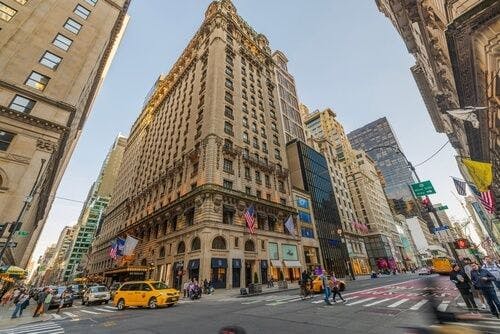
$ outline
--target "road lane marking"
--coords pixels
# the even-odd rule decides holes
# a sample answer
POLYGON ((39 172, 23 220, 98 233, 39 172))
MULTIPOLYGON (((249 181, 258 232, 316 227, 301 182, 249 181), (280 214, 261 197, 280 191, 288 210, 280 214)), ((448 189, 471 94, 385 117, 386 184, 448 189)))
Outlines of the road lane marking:
POLYGON ((248 305, 260 302, 263 300, 255 300, 253 301, 246 302, 240 303, 243 305, 248 305))
POLYGON ((96 315, 97 314, 101 314, 101 313, 85 310, 80 310, 80 312, 89 313, 87 314, 92 314, 96 315))
POLYGON ((368 298, 362 299, 345 305, 350 306, 358 304, 369 301, 375 299, 375 297, 372 297, 368 298))
POLYGON ((394 308, 404 303, 410 299, 402 299, 386 307, 393 308, 394 308))
POLYGON ((116 309, 116 307, 112 306, 105 305, 102 307, 109 309, 117 310, 116 309))
POLYGON ((111 313, 118 312, 115 310, 111 310, 100 308, 94 307, 96 308, 92 308, 95 310, 104 312, 111 313))
POLYGON ((422 300, 420 301, 416 304, 409 309, 411 310, 417 310, 421 308, 422 306, 428 302, 428 300, 422 300))
POLYGON ((68 316, 73 318, 78 317, 76 314, 69 312, 64 312, 62 313, 68 316))
POLYGON ((392 300, 394 298, 386 298, 381 300, 380 300, 364 305, 366 307, 371 306, 382 303, 386 301, 392 300))

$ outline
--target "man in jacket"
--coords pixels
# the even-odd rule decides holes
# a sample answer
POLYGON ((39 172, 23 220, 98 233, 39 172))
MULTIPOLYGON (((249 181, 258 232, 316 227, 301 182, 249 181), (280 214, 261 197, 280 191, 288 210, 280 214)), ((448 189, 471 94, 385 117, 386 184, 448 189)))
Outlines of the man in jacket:
POLYGON ((458 264, 455 264, 451 273, 450 274, 450 281, 454 282, 464 301, 466 303, 467 307, 470 312, 479 312, 476 304, 474 298, 472 291, 472 283, 470 279, 464 271, 460 267, 458 264))
POLYGON ((485 269, 491 273, 496 279, 494 283, 499 291, 500 289, 500 267, 493 261, 491 257, 487 256, 484 259, 484 264, 482 268, 485 269))
POLYGON ((37 298, 37 306, 35 309, 35 311, 33 317, 37 317, 40 316, 41 313, 43 313, 43 307, 45 299, 47 295, 47 288, 45 288, 39 292, 37 298))
POLYGON ((472 264, 471 278, 473 283, 476 287, 480 289, 486 300, 490 308, 491 313, 498 318, 500 318, 499 314, 500 310, 500 302, 497 296, 492 282, 493 282, 497 279, 490 272, 485 269, 479 267, 477 263, 472 264))

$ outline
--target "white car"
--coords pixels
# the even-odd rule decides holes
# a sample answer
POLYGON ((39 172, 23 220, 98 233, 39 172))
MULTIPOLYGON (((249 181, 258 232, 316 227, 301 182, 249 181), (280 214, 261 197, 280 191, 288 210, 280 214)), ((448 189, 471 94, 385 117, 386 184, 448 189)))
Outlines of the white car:
POLYGON ((110 292, 107 287, 103 286, 90 286, 84 293, 82 299, 82 305, 96 303, 105 303, 107 304, 111 298, 110 293, 110 292))
POLYGON ((431 270, 429 268, 425 267, 422 268, 417 271, 418 275, 429 275, 431 274, 431 270))

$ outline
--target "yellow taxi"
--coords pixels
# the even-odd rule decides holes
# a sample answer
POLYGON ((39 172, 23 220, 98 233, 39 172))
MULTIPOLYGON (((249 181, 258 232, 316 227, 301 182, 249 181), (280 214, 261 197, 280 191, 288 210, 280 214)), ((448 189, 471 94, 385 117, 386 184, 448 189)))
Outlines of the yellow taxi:
MULTIPOLYGON (((313 280, 312 282, 313 284, 312 289, 314 293, 320 293, 323 291, 323 287, 322 280, 321 276, 313 276, 313 280)), ((339 284, 339 289, 340 291, 344 291, 346 286, 345 282, 337 279, 339 284)), ((330 279, 330 276, 327 276, 328 279, 330 279)))
POLYGON ((178 290, 170 288, 164 283, 159 281, 130 281, 122 284, 114 295, 113 304, 118 310, 122 310, 127 307, 147 307, 151 309, 154 309, 160 306, 171 306, 177 303, 179 299, 180 293, 178 290))

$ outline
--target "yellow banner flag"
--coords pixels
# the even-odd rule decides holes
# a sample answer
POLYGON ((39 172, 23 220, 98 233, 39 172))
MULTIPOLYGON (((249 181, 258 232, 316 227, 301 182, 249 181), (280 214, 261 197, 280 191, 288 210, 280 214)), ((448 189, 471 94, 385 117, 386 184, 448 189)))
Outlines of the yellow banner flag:
POLYGON ((480 192, 488 191, 493 179, 492 170, 492 163, 486 163, 464 158, 462 161, 466 167, 469 174, 471 176, 474 183, 477 187, 480 192))

